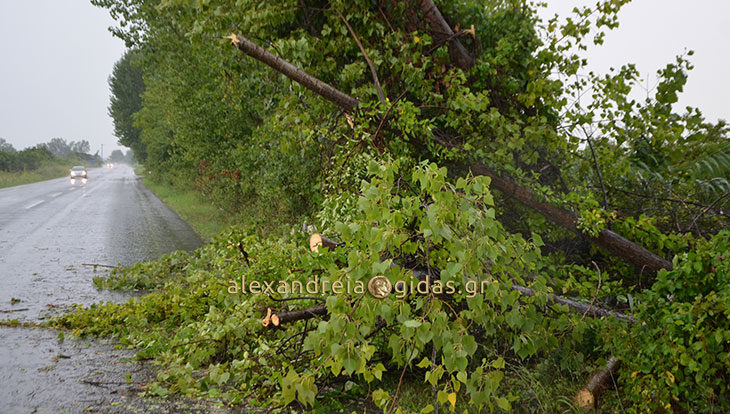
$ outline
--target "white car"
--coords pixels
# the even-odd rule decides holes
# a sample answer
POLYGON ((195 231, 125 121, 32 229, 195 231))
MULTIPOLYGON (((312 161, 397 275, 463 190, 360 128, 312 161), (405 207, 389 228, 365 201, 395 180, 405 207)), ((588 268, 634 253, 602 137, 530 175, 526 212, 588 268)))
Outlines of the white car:
POLYGON ((74 166, 70 171, 70 177, 72 180, 78 178, 87 179, 87 171, 85 167, 83 166, 74 166))

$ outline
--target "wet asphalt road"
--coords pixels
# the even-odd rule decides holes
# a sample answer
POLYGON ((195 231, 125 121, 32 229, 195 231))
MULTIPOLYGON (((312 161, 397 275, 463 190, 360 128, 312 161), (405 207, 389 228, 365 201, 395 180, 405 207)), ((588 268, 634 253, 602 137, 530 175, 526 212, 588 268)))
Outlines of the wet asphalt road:
MULTIPOLYGON (((0 190, 0 319, 17 319, 21 321, 41 321, 51 314, 67 309, 73 303, 90 304, 102 301, 126 301, 130 295, 96 290, 92 284, 92 278, 105 272, 84 264, 125 265, 148 259, 155 259, 174 250, 193 250, 203 243, 192 229, 145 187, 127 166, 119 165, 112 169, 89 169, 89 181, 84 183, 63 178, 0 190)), ((0 413, 47 412, 78 412, 124 398, 131 385, 123 385, 127 374, 141 371, 139 364, 121 361, 131 353, 116 350, 102 341, 58 340, 56 331, 34 329, 0 327, 0 413)))

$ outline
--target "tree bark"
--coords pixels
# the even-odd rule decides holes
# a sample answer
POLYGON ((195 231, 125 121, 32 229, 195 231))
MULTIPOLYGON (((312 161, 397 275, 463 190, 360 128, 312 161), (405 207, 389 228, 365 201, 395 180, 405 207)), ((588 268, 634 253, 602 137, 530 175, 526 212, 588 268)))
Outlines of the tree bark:
POLYGON ((449 51, 451 58, 455 65, 465 71, 469 71, 476 61, 457 38, 454 32, 445 20, 437 7, 432 0, 420 0, 420 7, 435 39, 438 43, 448 42, 449 51))
MULTIPOLYGON (((518 184, 510 178, 503 177, 487 165, 481 164, 473 164, 470 168, 473 174, 491 177, 491 186, 541 214, 555 223, 578 235, 583 235, 577 225, 577 218, 574 213, 557 207, 547 202, 540 202, 529 189, 518 184)), ((593 243, 630 264, 643 273, 655 274, 662 269, 672 270, 672 263, 651 252, 645 248, 630 241, 610 230, 602 230, 597 237, 587 237, 593 243)))
POLYGON ((293 80, 337 105, 346 111, 351 112, 358 106, 358 100, 340 91, 328 84, 323 82, 291 64, 287 61, 276 56, 247 39, 239 35, 232 34, 226 38, 231 39, 233 45, 242 52, 262 62, 293 80))
POLYGON ((610 378, 615 374, 620 364, 620 360, 617 358, 612 356, 608 361, 606 367, 594 374, 586 386, 578 392, 575 398, 576 404, 581 408, 595 408, 597 404, 597 401, 602 392, 606 389, 610 378))
POLYGON ((271 324, 263 323, 264 327, 271 326, 277 327, 283 324, 292 323, 301 320, 310 319, 319 316, 324 316, 328 314, 327 308, 325 304, 323 304, 298 310, 276 313, 272 313, 270 317, 271 324))
MULTIPOLYGON (((590 317, 596 318, 605 317, 615 318, 628 323, 632 323, 637 322, 635 318, 631 316, 582 302, 552 294, 548 294, 548 302, 555 303, 567 306, 572 310, 590 317)), ((525 296, 531 297, 536 295, 532 289, 515 284, 511 287, 525 296)))
POLYGON ((318 233, 313 233, 310 237, 309 242, 310 250, 314 252, 318 252, 319 247, 326 247, 332 250, 342 245, 330 239, 325 237, 318 233))

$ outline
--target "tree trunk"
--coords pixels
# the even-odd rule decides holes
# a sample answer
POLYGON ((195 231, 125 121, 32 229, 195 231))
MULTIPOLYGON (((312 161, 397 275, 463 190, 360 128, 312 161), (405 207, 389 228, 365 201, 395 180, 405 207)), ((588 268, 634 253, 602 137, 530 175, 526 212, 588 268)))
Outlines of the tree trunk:
POLYGON ((234 46, 244 53, 266 64, 275 70, 281 73, 337 105, 346 111, 351 112, 358 106, 358 100, 342 92, 312 76, 291 64, 287 61, 276 56, 247 39, 239 35, 232 34, 227 38, 230 38, 234 46))
POLYGON ((578 392, 575 398, 576 403, 579 407, 584 409, 589 408, 596 408, 598 399, 601 393, 606 389, 610 379, 616 372, 621 362, 617 358, 612 356, 607 363, 605 368, 596 372, 586 386, 578 392))
MULTIPOLYGON (((547 202, 540 202, 528 188, 521 186, 509 178, 503 177, 491 168, 483 164, 475 164, 470 167, 473 174, 491 177, 491 187, 498 189, 506 195, 511 197, 528 207, 535 210, 553 222, 579 235, 583 235, 577 226, 577 218, 575 214, 557 207, 547 202)), ((586 237, 595 244, 632 265, 642 273, 655 274, 662 269, 672 270, 672 263, 651 252, 645 248, 630 241, 610 230, 602 230, 597 237, 586 237)))
POLYGON ((474 64, 475 60, 457 38, 453 31, 446 21, 432 0, 420 0, 420 7, 435 39, 439 43, 448 42, 449 51, 452 61, 460 68, 465 71, 469 71, 474 64))

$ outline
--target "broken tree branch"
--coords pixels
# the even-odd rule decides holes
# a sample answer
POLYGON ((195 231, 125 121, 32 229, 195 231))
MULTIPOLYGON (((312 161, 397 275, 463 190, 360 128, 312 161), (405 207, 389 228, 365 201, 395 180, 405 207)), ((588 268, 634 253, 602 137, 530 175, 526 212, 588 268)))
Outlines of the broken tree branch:
POLYGON ((451 28, 445 20, 437 7, 432 0, 420 0, 420 7, 426 21, 430 27, 435 39, 438 43, 448 42, 450 56, 455 64, 464 71, 469 71, 474 64, 475 60, 457 38, 451 28))
MULTIPOLYGON (((635 323, 637 319, 628 315, 563 297, 552 294, 548 294, 548 303, 563 305, 576 312, 594 318, 608 317, 617 319, 629 323, 635 323)), ((278 313, 270 313, 272 309, 268 309, 269 312, 262 322, 263 327, 273 326, 277 327, 283 324, 309 319, 320 316, 324 316, 328 313, 326 305, 323 304, 298 310, 278 313)), ((511 287, 524 296, 531 297, 535 296, 535 292, 530 288, 515 284, 511 287)), ((377 327, 373 330, 373 334, 386 325, 383 322, 383 326, 377 327)))
POLYGON ((491 177, 491 186, 512 197, 522 204, 540 213, 547 218, 557 224, 576 234, 584 236, 593 243, 637 268, 641 271, 655 274, 662 269, 672 270, 672 263, 651 252, 642 246, 630 241, 610 230, 601 230, 597 237, 590 237, 582 233, 578 227, 577 217, 574 213, 555 206, 547 202, 538 201, 537 197, 529 189, 518 184, 510 178, 503 177, 490 167, 484 164, 473 164, 470 168, 474 175, 482 175, 491 177))
MULTIPOLYGON (((548 303, 554 303, 566 306, 572 310, 583 315, 595 318, 606 317, 614 318, 625 322, 632 323, 637 322, 634 317, 610 310, 552 294, 548 294, 548 303)), ((511 287, 525 296, 531 297, 535 296, 535 292, 529 288, 515 284, 511 287)))
POLYGON ((29 310, 29 308, 19 308, 15 309, 5 310, 0 310, 0 313, 9 313, 25 311, 29 310))
MULTIPOLYGON (((583 317, 588 316, 595 318, 604 317, 611 317, 625 322, 632 323, 636 322, 636 319, 628 315, 599 307, 594 306, 595 298, 588 304, 571 299, 552 294, 548 294, 548 303, 554 303, 566 306, 574 311, 583 314, 583 317)), ((329 245, 342 246, 342 243, 337 243, 329 239, 325 238, 318 233, 313 233, 310 237, 310 249, 315 250, 317 244, 313 242, 321 239, 326 240, 329 245)), ((511 287, 525 296, 531 297, 535 296, 535 292, 530 288, 515 284, 511 287)), ((430 273, 415 269, 409 269, 412 273, 413 277, 421 281, 427 280, 430 273)), ((400 267, 394 263, 390 265, 394 267, 400 267)), ((596 264, 599 275, 600 280, 600 270, 596 264)))
POLYGON ((323 304, 298 310, 276 313, 272 313, 270 317, 271 323, 262 325, 266 327, 271 326, 277 327, 283 324, 292 323, 301 320, 305 320, 320 316, 326 316, 328 313, 326 305, 323 304))
POLYGON ((581 408, 595 408, 597 403, 598 398, 603 391, 607 388, 608 381, 616 372, 620 364, 620 360, 613 356, 609 358, 606 366, 594 374, 586 386, 578 392, 575 398, 576 404, 581 408))
POLYGON ((386 105, 386 101, 375 67, 373 63, 369 57, 365 49, 359 39, 354 30, 339 10, 335 10, 348 29, 362 53, 371 71, 373 79, 380 101, 384 105, 386 105))
MULTIPOLYGON (((595 318, 606 317, 615 318, 622 321, 630 323, 636 322, 636 319, 631 316, 581 302, 571 299, 549 294, 548 297, 548 303, 553 303, 566 306, 573 311, 595 318)), ((320 316, 326 316, 328 313, 326 305, 323 304, 298 310, 278 313, 273 313, 265 318, 261 324, 265 327, 272 326, 277 327, 283 324, 292 323, 301 320, 305 320, 320 316), (270 319, 271 323, 267 323, 267 319, 270 319), (278 318, 275 323, 274 318, 278 318)), ((514 284, 512 288, 524 296, 530 297, 535 296, 535 292, 530 288, 514 284)), ((383 326, 378 329, 377 325, 373 332, 382 329, 383 326)))
POLYGON ((351 112, 358 106, 358 100, 342 92, 312 76, 283 59, 276 56, 247 39, 239 35, 232 34, 226 38, 231 39, 233 45, 242 52, 267 65, 314 92, 334 103, 346 111, 351 112))
POLYGON ((91 266, 96 267, 111 268, 113 269, 119 267, 119 266, 110 265, 94 263, 82 263, 81 266, 91 266))
POLYGON ((326 247, 332 250, 342 245, 334 241, 325 237, 318 233, 313 233, 310 237, 309 242, 310 250, 314 252, 318 252, 319 247, 326 247))

